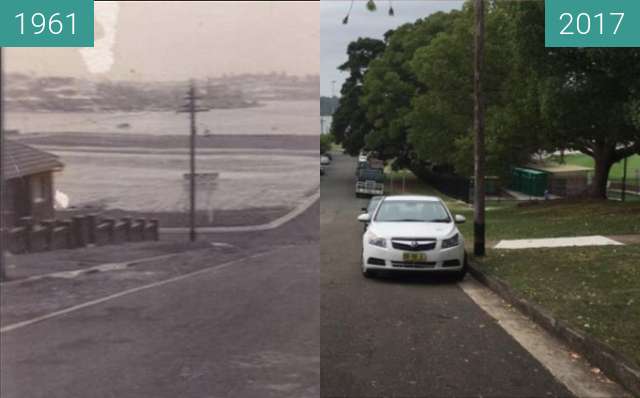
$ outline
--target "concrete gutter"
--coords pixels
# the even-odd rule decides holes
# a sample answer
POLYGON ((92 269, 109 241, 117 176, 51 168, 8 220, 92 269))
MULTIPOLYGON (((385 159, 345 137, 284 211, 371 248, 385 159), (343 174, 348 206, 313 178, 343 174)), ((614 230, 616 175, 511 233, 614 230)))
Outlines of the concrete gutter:
POLYGON ((523 298, 517 293, 505 282, 497 277, 489 275, 482 271, 478 265, 469 261, 469 272, 473 277, 493 291, 514 307, 518 309, 536 323, 565 344, 573 350, 579 353, 593 365, 598 367, 607 376, 617 382, 636 396, 640 396, 640 367, 631 360, 608 345, 570 326, 565 321, 555 318, 545 309, 523 298))
MULTIPOLYGON (((248 232, 263 231, 275 229, 297 217, 303 213, 316 202, 320 199, 320 191, 318 187, 311 196, 308 197, 300 204, 290 212, 285 215, 266 224, 244 226, 198 227, 197 231, 201 233, 248 232)), ((188 227, 169 227, 167 228, 160 228, 160 233, 165 234, 182 234, 190 232, 188 227)))

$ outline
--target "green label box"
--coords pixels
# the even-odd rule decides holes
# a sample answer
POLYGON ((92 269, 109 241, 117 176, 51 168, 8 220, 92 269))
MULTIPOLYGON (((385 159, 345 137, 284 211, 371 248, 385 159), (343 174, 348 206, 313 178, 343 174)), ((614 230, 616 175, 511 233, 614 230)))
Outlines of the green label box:
POLYGON ((545 0, 545 41, 546 47, 640 47, 640 0, 545 0))
POLYGON ((0 47, 94 47, 94 5, 93 0, 0 0, 0 47))

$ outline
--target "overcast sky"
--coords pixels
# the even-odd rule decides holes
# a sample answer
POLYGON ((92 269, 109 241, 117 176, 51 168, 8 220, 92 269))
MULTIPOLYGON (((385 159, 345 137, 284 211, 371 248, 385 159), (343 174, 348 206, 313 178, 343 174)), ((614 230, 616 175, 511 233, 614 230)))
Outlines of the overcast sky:
POLYGON ((135 80, 179 80, 232 73, 284 71, 289 74, 302 75, 319 73, 319 4, 315 2, 191 2, 187 1, 127 2, 102 2, 96 2, 96 42, 106 34, 99 21, 110 24, 113 19, 116 27, 113 37, 113 65, 105 67, 103 55, 96 56, 96 49, 84 50, 64 48, 36 48, 8 49, 6 55, 7 70, 48 75, 90 77, 135 80))
POLYGON ((369 12, 366 8, 366 0, 359 0, 355 2, 347 25, 343 25, 342 21, 349 9, 350 0, 321 0, 320 5, 321 57, 320 55, 321 94, 329 97, 332 93, 332 81, 335 80, 335 94, 339 95, 340 88, 346 76, 337 70, 338 66, 346 61, 346 49, 348 44, 360 37, 370 37, 382 39, 385 32, 403 24, 413 22, 418 19, 425 17, 435 12, 461 8, 464 1, 402 0, 392 0, 395 16, 388 16, 389 0, 376 0, 378 8, 376 12, 369 12))

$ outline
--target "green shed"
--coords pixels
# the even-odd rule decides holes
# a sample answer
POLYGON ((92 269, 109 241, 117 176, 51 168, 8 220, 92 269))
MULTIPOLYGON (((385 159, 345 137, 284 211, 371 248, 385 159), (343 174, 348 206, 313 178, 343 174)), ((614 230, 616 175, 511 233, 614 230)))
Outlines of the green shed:
POLYGON ((516 168, 512 169, 511 188, 515 191, 524 193, 533 196, 543 197, 545 191, 548 187, 548 173, 542 171, 525 168, 516 168))

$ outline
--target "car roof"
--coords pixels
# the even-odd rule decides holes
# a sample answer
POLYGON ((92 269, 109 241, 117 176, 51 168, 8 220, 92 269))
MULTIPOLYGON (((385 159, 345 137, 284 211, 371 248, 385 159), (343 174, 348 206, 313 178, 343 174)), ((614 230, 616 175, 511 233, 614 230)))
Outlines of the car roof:
POLYGON ((442 200, 439 198, 434 196, 418 195, 395 195, 391 196, 387 196, 383 199, 386 201, 424 201, 439 202, 442 200))

